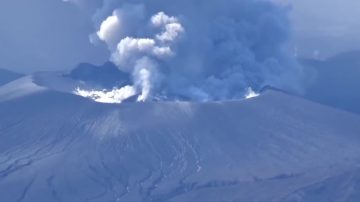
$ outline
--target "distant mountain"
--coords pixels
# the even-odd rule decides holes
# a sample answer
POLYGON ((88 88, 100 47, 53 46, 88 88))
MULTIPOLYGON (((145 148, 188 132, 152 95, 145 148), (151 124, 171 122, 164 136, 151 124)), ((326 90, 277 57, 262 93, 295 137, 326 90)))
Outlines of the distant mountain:
POLYGON ((343 53, 323 61, 304 59, 301 61, 307 70, 313 72, 314 77, 309 87, 308 86, 306 97, 310 99, 318 102, 353 112, 360 113, 360 90, 358 89, 360 86, 360 51, 353 51, 351 52, 343 53))
POLYGON ((114 64, 110 62, 106 62, 104 65, 98 66, 86 63, 82 63, 73 69, 69 74, 65 74, 64 76, 77 80, 89 83, 90 84, 95 84, 102 87, 107 89, 115 87, 123 86, 129 84, 130 82, 129 74, 127 74, 119 70, 114 64))
POLYGON ((23 76, 22 74, 13 72, 8 70, 2 69, 0 69, 0 86, 17 79, 23 76))
POLYGON ((1 201, 44 202, 62 201, 73 202, 93 201, 98 202, 110 201, 125 202, 141 201, 198 202, 240 201, 249 202, 306 202, 341 201, 356 202, 360 201, 359 189, 360 133, 360 116, 328 107, 294 96, 269 89, 264 91, 259 97, 240 101, 198 103, 184 102, 159 102, 111 104, 101 104, 75 95, 37 86, 31 77, 27 77, 15 83, 0 87, 0 191, 1 201))
POLYGON ((350 65, 360 65, 360 57, 359 59, 360 54, 360 50, 355 50, 353 51, 349 51, 341 53, 327 59, 327 61, 332 63, 336 63, 345 64, 343 63, 350 65))

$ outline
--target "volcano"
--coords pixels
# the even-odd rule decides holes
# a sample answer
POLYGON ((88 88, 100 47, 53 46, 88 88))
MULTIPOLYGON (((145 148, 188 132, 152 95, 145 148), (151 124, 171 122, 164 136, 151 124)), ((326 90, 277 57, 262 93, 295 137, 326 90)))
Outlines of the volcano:
POLYGON ((271 89, 264 90, 260 96, 249 99, 217 102, 128 102, 120 104, 102 104, 70 93, 61 87, 55 88, 48 87, 62 82, 45 83, 46 74, 23 77, 0 87, 0 201, 46 202, 59 201, 73 202, 92 201, 173 201, 233 201, 286 202, 359 201, 360 175, 360 116, 313 102, 300 97, 271 89))

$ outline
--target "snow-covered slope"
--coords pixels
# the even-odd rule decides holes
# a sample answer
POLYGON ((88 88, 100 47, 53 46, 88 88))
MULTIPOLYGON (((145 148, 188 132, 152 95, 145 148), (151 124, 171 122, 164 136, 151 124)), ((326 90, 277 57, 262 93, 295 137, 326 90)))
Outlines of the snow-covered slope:
POLYGON ((0 86, 17 79, 23 76, 23 75, 18 73, 12 72, 8 70, 0 69, 0 86))
POLYGON ((37 86, 28 85, 20 94, 14 84, 0 87, 0 162, 0 191, 1 201, 10 202, 14 201, 43 202, 62 201, 71 202, 94 201, 197 201, 292 202, 359 201, 360 117, 352 114, 327 107, 276 91, 269 90, 256 98, 240 101, 201 103, 176 102, 125 103, 118 105, 96 103, 82 97, 37 86))

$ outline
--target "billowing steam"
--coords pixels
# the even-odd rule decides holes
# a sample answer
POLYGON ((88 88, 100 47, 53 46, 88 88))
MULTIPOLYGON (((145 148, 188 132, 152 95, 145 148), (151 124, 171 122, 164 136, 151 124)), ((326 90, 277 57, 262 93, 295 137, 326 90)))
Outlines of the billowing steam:
POLYGON ((269 85, 278 88, 290 91, 301 91, 300 81, 302 74, 301 70, 288 46, 290 30, 287 14, 287 8, 269 0, 200 0, 196 1, 188 0, 152 0, 148 1, 114 0, 104 0, 103 5, 94 16, 95 23, 98 29, 92 37, 106 43, 111 53, 110 59, 121 71, 129 73, 132 77, 133 85, 121 87, 110 92, 101 92, 106 95, 120 94, 114 102, 119 102, 135 95, 138 101, 157 100, 172 100, 177 99, 199 101, 247 98, 250 88, 253 96, 262 88, 269 85))

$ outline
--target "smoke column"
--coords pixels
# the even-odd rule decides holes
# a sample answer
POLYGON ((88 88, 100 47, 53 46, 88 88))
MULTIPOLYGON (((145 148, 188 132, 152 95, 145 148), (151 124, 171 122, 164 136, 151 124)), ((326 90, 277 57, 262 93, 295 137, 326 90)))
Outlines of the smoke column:
MULTIPOLYGON (((138 101, 157 100, 182 100, 201 101, 239 99, 244 98, 250 89, 257 92, 265 86, 271 86, 293 92, 301 92, 302 71, 289 47, 289 42, 291 35, 291 28, 288 18, 288 8, 274 1, 266 0, 164 0, 135 1, 125 0, 104 0, 94 16, 96 31, 91 37, 93 42, 97 40, 107 45, 111 53, 110 59, 121 71, 129 73, 132 77, 133 85, 124 87, 132 92, 126 94, 136 96, 138 101)), ((124 89, 119 88, 114 90, 124 93, 124 89)))

